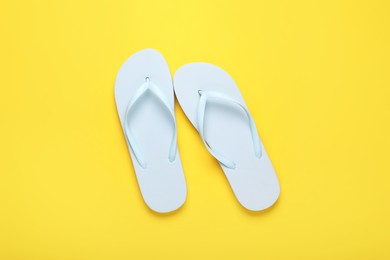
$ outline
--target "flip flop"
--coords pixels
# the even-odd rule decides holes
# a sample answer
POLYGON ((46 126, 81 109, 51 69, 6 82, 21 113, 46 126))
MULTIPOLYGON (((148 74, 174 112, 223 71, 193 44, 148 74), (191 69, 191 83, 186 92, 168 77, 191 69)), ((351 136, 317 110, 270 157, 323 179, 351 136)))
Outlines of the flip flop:
POLYGON ((250 210, 257 211, 265 209, 274 204, 279 197, 280 189, 276 174, 266 151, 258 135, 254 121, 237 86, 229 74, 217 66, 206 63, 191 63, 179 68, 174 77, 174 87, 176 96, 187 117, 198 131, 207 149, 219 162, 235 195, 242 206, 250 210))
POLYGON ((164 58, 158 51, 151 49, 145 49, 134 54, 123 64, 118 73, 115 84, 115 97, 117 109, 133 163, 137 179, 143 199, 150 209, 157 212, 164 213, 178 209, 185 202, 187 191, 185 179, 179 154, 177 150, 177 135, 176 120, 174 110, 174 95, 170 70, 164 58))

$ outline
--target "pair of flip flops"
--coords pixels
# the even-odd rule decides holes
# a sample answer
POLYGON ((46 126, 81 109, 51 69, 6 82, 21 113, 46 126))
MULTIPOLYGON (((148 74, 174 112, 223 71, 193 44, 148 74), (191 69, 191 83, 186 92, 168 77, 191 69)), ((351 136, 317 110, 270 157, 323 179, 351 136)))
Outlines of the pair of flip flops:
POLYGON ((141 192, 145 203, 154 211, 164 213, 178 209, 185 201, 187 193, 186 183, 180 158, 177 147, 177 130, 174 109, 174 93, 186 115, 198 132, 206 148, 219 162, 235 195, 242 206, 250 210, 257 211, 268 208, 276 202, 280 192, 279 182, 273 167, 259 136, 253 119, 237 86, 228 73, 216 66, 206 63, 191 63, 179 68, 175 74, 173 82, 167 62, 157 50, 147 49, 135 53, 123 64, 118 73, 115 84, 115 96, 118 113, 126 139, 141 192))

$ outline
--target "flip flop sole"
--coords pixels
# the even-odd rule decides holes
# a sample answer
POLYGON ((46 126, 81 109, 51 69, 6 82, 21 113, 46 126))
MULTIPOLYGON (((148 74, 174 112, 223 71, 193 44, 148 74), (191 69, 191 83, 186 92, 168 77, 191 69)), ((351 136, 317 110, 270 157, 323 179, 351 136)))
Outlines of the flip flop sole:
MULTIPOLYGON (((278 199, 280 192, 280 186, 274 169, 266 151, 263 145, 261 145, 262 155, 259 159, 254 152, 252 138, 247 119, 243 110, 236 106, 232 106, 223 102, 208 102, 206 109, 204 123, 204 135, 210 147, 214 148, 228 158, 235 162, 237 168, 231 169, 221 164, 223 170, 237 199, 245 208, 255 211, 263 210, 273 205, 278 199)), ((237 86, 228 73, 214 65, 206 63, 190 63, 178 69, 174 77, 174 85, 175 93, 180 104, 185 113, 196 129, 197 127, 197 118, 199 99, 200 99, 199 90, 218 92, 238 102, 247 109, 247 107, 244 100, 237 86)))
MULTIPOLYGON (((132 159, 135 172, 142 196, 146 204, 154 211, 162 213, 169 212, 177 209, 185 202, 187 191, 185 179, 179 153, 176 154, 176 158, 172 163, 168 159, 168 155, 172 136, 174 132, 174 126, 169 113, 159 101, 156 97, 149 93, 145 93, 141 100, 137 101, 132 110, 127 121, 130 126, 133 135, 147 162, 147 168, 142 168, 137 161, 133 151, 128 142, 128 147, 132 159)), ((147 77, 159 88, 164 95, 166 100, 174 107, 174 96, 171 76, 168 65, 163 57, 158 51, 151 49, 147 49, 138 52, 131 56, 121 67, 117 75, 115 86, 115 97, 118 113, 123 130, 124 128, 126 109, 132 97, 144 82, 147 77)))

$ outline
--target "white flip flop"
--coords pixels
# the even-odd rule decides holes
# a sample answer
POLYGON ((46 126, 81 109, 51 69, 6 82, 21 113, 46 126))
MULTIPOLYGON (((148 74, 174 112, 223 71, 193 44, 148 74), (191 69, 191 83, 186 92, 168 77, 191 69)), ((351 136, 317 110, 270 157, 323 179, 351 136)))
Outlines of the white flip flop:
POLYGON ((168 65, 163 57, 158 51, 151 49, 145 49, 134 54, 123 64, 118 73, 115 84, 115 98, 119 116, 131 156, 137 179, 144 201, 154 211, 164 213, 178 209, 185 202, 187 191, 185 179, 179 154, 177 150, 177 131, 174 110, 174 95, 171 76, 168 65))
POLYGON ((237 86, 228 73, 214 65, 206 63, 191 63, 179 68, 174 77, 174 87, 177 98, 186 115, 198 131, 207 149, 219 162, 238 201, 247 209, 257 211, 265 209, 273 205, 279 197, 280 187, 275 171, 258 135, 255 124, 250 114, 243 98, 237 86))

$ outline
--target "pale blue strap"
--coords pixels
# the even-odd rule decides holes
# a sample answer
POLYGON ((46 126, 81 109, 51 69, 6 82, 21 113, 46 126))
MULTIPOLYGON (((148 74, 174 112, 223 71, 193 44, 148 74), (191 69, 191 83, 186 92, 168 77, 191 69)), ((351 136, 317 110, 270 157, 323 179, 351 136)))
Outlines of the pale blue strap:
POLYGON ((205 91, 199 90, 198 92, 200 96, 198 107, 197 122, 198 130, 204 144, 208 150, 220 163, 229 168, 234 169, 236 166, 234 162, 224 156, 216 150, 211 148, 205 139, 204 132, 204 123, 205 111, 207 102, 211 99, 217 99, 228 103, 233 104, 243 109, 247 117, 252 137, 253 145, 255 154, 259 159, 262 153, 261 148, 261 144, 254 121, 249 112, 243 105, 231 98, 221 93, 213 91, 205 91))
POLYGON ((149 78, 145 78, 145 83, 140 86, 131 99, 126 108, 124 125, 125 133, 126 138, 138 162, 142 168, 146 168, 147 164, 142 152, 137 143, 130 129, 128 119, 129 121, 129 115, 134 105, 148 90, 158 98, 168 110, 173 121, 174 131, 170 146, 169 155, 168 159, 171 163, 175 160, 177 151, 177 134, 176 121, 174 111, 172 106, 170 106, 163 93, 156 85, 151 82, 149 78))

